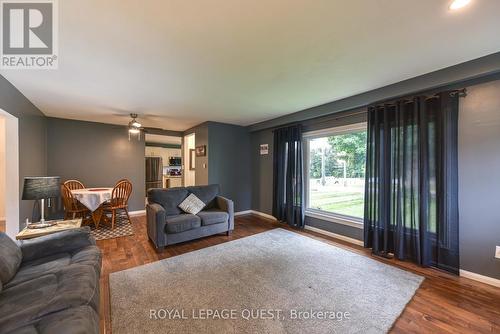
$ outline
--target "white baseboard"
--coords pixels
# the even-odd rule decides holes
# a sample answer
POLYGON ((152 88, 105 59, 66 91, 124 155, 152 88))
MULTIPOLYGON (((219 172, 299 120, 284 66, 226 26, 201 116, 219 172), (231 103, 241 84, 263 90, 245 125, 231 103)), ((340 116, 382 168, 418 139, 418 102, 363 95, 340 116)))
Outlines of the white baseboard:
POLYGON ((258 215, 271 220, 278 221, 276 220, 278 219, 273 216, 259 211, 253 210, 251 210, 253 214, 258 215))
POLYGON ((314 227, 306 225, 304 229, 308 230, 322 234, 328 236, 341 240, 357 245, 362 246, 364 245, 363 241, 348 237, 338 234, 314 227))
POLYGON ((240 211, 235 213, 235 216, 237 216, 249 214, 253 214, 261 216, 268 219, 276 221, 277 219, 273 216, 259 211, 253 210, 247 210, 243 211, 240 211))
POLYGON ((141 216, 146 214, 146 210, 138 210, 136 211, 130 211, 129 214, 131 216, 141 216))
MULTIPOLYGON (((305 225, 305 229, 319 233, 345 241, 353 244, 363 246, 364 244, 362 241, 352 238, 337 234, 317 228, 311 226, 305 225)), ((253 214, 261 216, 265 218, 273 220, 278 220, 273 216, 259 211, 253 210, 245 210, 247 211, 242 211, 235 213, 235 216, 247 214, 253 214)))
POLYGON ((247 210, 243 211, 235 212, 235 214, 233 215, 237 216, 249 214, 253 213, 252 212, 252 210, 247 210))
POLYGON ((460 269, 459 273, 461 277, 463 277, 477 281, 497 287, 500 287, 500 279, 498 279, 487 276, 482 275, 464 270, 460 269))

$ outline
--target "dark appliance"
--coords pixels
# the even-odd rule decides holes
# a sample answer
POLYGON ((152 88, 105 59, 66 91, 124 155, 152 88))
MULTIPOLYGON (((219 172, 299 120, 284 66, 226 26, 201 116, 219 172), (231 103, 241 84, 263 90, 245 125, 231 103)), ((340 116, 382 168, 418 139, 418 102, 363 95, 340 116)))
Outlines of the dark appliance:
POLYGON ((163 188, 163 163, 161 157, 146 157, 145 163, 146 167, 146 194, 149 188, 163 188))
POLYGON ((181 157, 169 157, 169 166, 181 166, 181 157))

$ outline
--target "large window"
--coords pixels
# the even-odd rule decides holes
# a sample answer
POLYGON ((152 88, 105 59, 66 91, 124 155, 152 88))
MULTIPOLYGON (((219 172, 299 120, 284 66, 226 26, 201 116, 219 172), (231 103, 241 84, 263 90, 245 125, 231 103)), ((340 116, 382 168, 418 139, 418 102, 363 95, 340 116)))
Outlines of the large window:
POLYGON ((364 198, 366 143, 367 138, 366 123, 334 128, 325 130, 309 132, 304 134, 306 150, 305 173, 307 212, 311 214, 319 214, 350 221, 361 222, 364 214, 364 198))

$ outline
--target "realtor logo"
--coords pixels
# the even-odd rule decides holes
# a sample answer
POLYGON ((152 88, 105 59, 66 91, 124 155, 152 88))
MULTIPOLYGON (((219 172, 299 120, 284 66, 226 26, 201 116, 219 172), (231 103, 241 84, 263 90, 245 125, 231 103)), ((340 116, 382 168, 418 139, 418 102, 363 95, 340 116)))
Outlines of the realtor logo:
POLYGON ((1 28, 1 69, 56 69, 58 64, 57 47, 58 38, 57 13, 57 5, 56 0, 33 0, 29 1, 11 0, 0 0, 2 21, 1 28))

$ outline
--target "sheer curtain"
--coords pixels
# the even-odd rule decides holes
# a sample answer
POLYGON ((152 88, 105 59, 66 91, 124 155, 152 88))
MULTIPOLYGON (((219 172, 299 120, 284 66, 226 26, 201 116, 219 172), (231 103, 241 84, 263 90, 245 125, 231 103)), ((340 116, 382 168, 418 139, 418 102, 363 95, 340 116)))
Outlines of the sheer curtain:
POLYGON ((303 228, 304 224, 303 161, 302 138, 302 130, 300 125, 296 125, 274 130, 274 153, 273 168, 274 172, 273 176, 273 214, 277 219, 295 227, 303 228))
POLYGON ((393 103, 370 106, 368 110, 368 133, 365 196, 364 235, 365 247, 372 248, 373 253, 384 256, 392 255, 401 260, 410 260, 424 266, 434 266, 455 273, 459 271, 458 226, 457 134, 458 122, 458 92, 444 92, 431 97, 418 96, 407 100, 400 100, 393 103))

